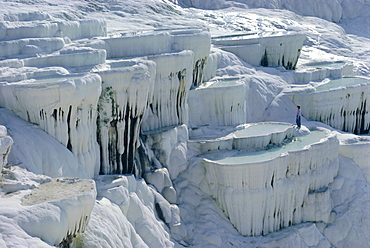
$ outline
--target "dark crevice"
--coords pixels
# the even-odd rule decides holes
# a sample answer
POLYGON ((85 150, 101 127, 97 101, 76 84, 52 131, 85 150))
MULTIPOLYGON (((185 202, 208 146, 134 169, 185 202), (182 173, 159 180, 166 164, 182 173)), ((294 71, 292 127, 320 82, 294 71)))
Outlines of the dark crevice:
MULTIPOLYGON (((260 62, 260 65, 266 67, 268 66, 268 61, 267 52, 265 49, 265 52, 260 62)), ((283 59, 284 61, 284 58, 283 59)))
POLYGON ((67 120, 68 134, 67 149, 70 149, 68 150, 72 151, 72 146, 70 138, 71 140, 71 125, 70 120, 71 122, 72 105, 70 105, 69 108, 67 116, 67 120))

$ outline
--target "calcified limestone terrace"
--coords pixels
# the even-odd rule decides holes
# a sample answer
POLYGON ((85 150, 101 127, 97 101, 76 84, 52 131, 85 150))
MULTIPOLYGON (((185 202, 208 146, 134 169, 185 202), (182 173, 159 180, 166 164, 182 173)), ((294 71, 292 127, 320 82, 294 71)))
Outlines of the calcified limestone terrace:
POLYGON ((235 77, 237 78, 221 78, 210 81, 195 89, 189 92, 189 126, 193 127, 207 125, 227 125, 225 126, 234 125, 238 125, 246 122, 246 102, 245 98, 247 89, 244 78, 235 77))
POLYGON ((294 103, 302 105, 302 113, 307 119, 320 121, 340 130, 347 131, 357 134, 364 134, 369 133, 370 121, 370 117, 368 111, 370 108, 370 81, 366 78, 355 77, 351 78, 344 78, 332 80, 324 84, 315 87, 313 91, 294 91, 287 94, 294 103))
POLYGON ((70 68, 71 67, 84 67, 89 66, 91 67, 95 65, 104 63, 106 58, 106 51, 102 49, 70 49, 72 50, 65 49, 67 50, 62 50, 57 53, 41 57, 27 58, 22 60, 24 66, 31 67, 59 66, 70 68))
POLYGON ((355 73, 353 71, 354 67, 353 64, 349 62, 339 61, 319 61, 315 62, 312 62, 304 64, 299 64, 296 69, 294 73, 296 83, 297 82, 308 82, 322 80, 326 78, 340 78, 344 76, 351 76, 355 73))
POLYGON ((210 51, 210 34, 202 29, 189 29, 165 30, 137 35, 112 38, 104 37, 88 40, 75 40, 93 36, 106 36, 106 23, 101 20, 89 20, 66 22, 49 22, 45 16, 38 16, 44 21, 36 22, 15 22, 2 25, 2 47, 1 54, 4 58, 15 57, 19 59, 6 59, 0 62, 4 69, 1 76, 3 93, 15 96, 13 100, 5 100, 5 94, 0 101, 2 106, 15 111, 21 118, 35 123, 73 152, 84 166, 89 178, 99 173, 134 173, 138 175, 142 173, 142 168, 137 167, 134 157, 139 146, 139 135, 142 129, 146 131, 159 129, 188 123, 187 95, 191 85, 196 86, 202 82, 204 66, 210 51), (22 98, 26 84, 34 93, 43 94, 50 89, 50 98, 44 100, 40 97, 31 100, 25 95, 21 108, 15 99, 22 98), (141 61, 106 61, 106 58, 138 57, 143 56, 141 61), (73 100, 67 98, 59 99, 64 95, 68 95, 67 91, 76 93, 74 97, 80 98, 73 100), (89 73, 74 76, 68 74, 85 70, 89 73), (95 140, 96 131, 100 148, 99 154, 95 140), (98 74, 104 79, 102 85, 98 74), (83 82, 88 78, 94 82, 83 82), (94 124, 98 116, 98 127, 94 124), (59 94, 55 99, 53 91, 59 94), (100 87, 104 87, 100 97, 100 87), (69 85, 78 89, 73 91, 69 85), (91 75, 90 70, 97 72, 91 75), (28 101, 36 103, 29 105, 28 101), (74 137, 78 133, 82 136, 74 137), (96 97, 100 100, 98 105, 96 97), (30 36, 30 32, 35 34, 30 36), (77 92, 81 89, 81 94, 77 92))
POLYGON ((153 55, 174 52, 178 52, 184 50, 189 50, 193 51, 194 55, 192 63, 192 85, 195 87, 201 84, 203 79, 203 72, 205 64, 210 52, 211 43, 210 38, 210 34, 200 29, 182 29, 177 30, 167 30, 150 33, 151 32, 133 36, 124 36, 111 38, 107 38, 97 41, 93 41, 86 45, 96 48, 106 49, 108 58, 115 58, 153 55))
POLYGON ((242 59, 254 66, 270 66, 274 67, 278 66, 282 66, 289 70, 295 69, 306 36, 302 34, 292 32, 280 33, 269 33, 256 34, 232 35, 228 36, 216 37, 212 39, 212 43, 218 46, 222 49, 233 53, 242 59))
POLYGON ((72 75, 60 77, 44 79, 37 79, 8 83, 1 83, 1 88, 0 105, 15 112, 19 116, 25 120, 37 124, 50 135, 56 139, 75 154, 85 169, 90 178, 98 174, 99 164, 99 154, 98 145, 96 141, 96 118, 97 114, 96 109, 101 90, 101 78, 96 74, 87 74, 85 75, 72 75))
POLYGON ((368 141, 360 141, 360 142, 345 144, 341 144, 340 147, 339 154, 351 159, 359 166, 363 172, 363 175, 367 181, 368 182, 370 183, 370 163, 369 159, 370 149, 370 142, 368 141))
POLYGON ((140 127, 144 113, 152 99, 153 94, 155 69, 156 63, 148 61, 132 61, 128 60, 111 62, 108 70, 104 70, 96 72, 102 77, 102 93, 98 105, 98 118, 97 123, 98 127, 98 141, 100 148, 101 155, 100 172, 103 174, 141 174, 136 171, 134 160, 136 149, 139 145, 139 141, 140 127))
POLYGON ((188 109, 186 100, 191 84, 192 74, 193 52, 189 51, 184 51, 179 53, 169 53, 161 55, 156 55, 148 57, 148 59, 154 61, 156 65, 155 84, 154 89, 153 98, 145 115, 142 127, 143 131, 149 131, 171 126, 176 126, 180 124, 188 123, 188 109))
POLYGON ((13 143, 13 139, 7 135, 7 130, 5 126, 0 125, 0 173, 2 169, 7 163, 7 159, 8 155, 10 152, 11 147, 13 143))
MULTIPOLYGON (((353 61, 361 73, 368 73, 366 56, 365 41, 356 41, 337 25, 314 18, 307 18, 282 10, 267 12, 263 10, 237 9, 244 1, 200 1, 206 6, 234 6, 218 12, 183 8, 173 1, 154 0, 150 1, 35 1, 20 1, 4 1, 0 10, 0 68, 0 105, 10 108, 25 120, 21 120, 9 110, 0 109, 0 125, 5 125, 14 141, 2 173, 0 198, 0 246, 29 247, 48 247, 55 244, 64 247, 171 247, 175 246, 226 247, 288 246, 293 247, 361 247, 369 243, 367 207, 369 197, 363 197, 368 187, 359 176, 368 166, 366 156, 355 148, 368 149, 367 144, 341 146, 339 152, 346 157, 338 156, 338 142, 330 134, 314 131, 308 136, 303 135, 308 129, 294 130, 293 125, 284 123, 244 123, 268 120, 294 122, 295 105, 283 92, 290 87, 295 90, 304 85, 295 83, 351 75, 352 66, 343 62, 317 62, 317 58, 329 61, 347 60, 349 54, 359 54, 353 61), (96 179, 98 195, 92 193, 88 203, 75 194, 85 190, 77 181, 61 179, 74 189, 57 187, 72 195, 66 196, 53 188, 57 182, 44 175, 55 177, 73 176, 96 179), (306 34, 308 39, 304 42, 302 72, 285 71, 295 68, 305 35, 273 30, 294 30, 306 34), (314 222, 295 225, 265 237, 247 237, 240 235, 232 225, 241 233, 249 235, 265 234, 290 225, 308 221, 314 222), (39 196, 37 191, 53 190, 43 202, 30 200, 39 196), (104 20, 76 20, 82 18, 108 18, 109 34, 104 20), (19 13, 13 10, 17 9, 31 11, 39 8, 47 12, 19 13), (241 31, 253 32, 258 29, 257 35, 232 35, 241 31), (215 38, 212 51, 210 33, 227 35, 215 38), (54 202, 63 202, 60 212, 54 208, 54 202), (22 202, 32 206, 20 206, 21 198, 27 199, 22 202), (261 64, 279 68, 260 68, 261 64), (31 196, 22 197, 36 187, 31 196), (89 226, 86 217, 92 211, 89 226), (131 175, 98 175, 131 173, 131 175), (364 58, 364 64, 359 64, 360 56, 364 58), (338 160, 342 170, 338 172, 338 160)), ((313 1, 319 9, 327 10, 327 4, 313 1)), ((323 125, 303 120, 303 124, 313 127, 323 125)))
POLYGON ((106 24, 104 20, 99 20, 95 19, 93 20, 65 21, 51 22, 46 20, 36 21, 14 21, 1 22, 0 27, 0 40, 15 40, 25 38, 35 38, 58 37, 64 37, 66 36, 70 39, 79 39, 88 37, 99 36, 106 36, 106 24))
POLYGON ((266 122, 266 123, 247 124, 234 127, 211 128, 207 127, 194 128, 190 133, 190 139, 188 143, 189 148, 200 153, 215 150, 224 150, 241 149, 260 148, 265 147, 270 144, 273 145, 281 144, 286 139, 291 139, 294 135, 294 128, 291 124, 283 123, 266 122), (215 133, 210 134, 210 128, 215 133), (208 135, 202 135, 203 132, 208 135))
POLYGON ((91 180, 84 180, 73 178, 61 178, 42 184, 36 189, 32 190, 30 194, 24 196, 21 200, 23 207, 16 218, 20 226, 28 233, 33 236, 39 237, 50 245, 56 246, 62 244, 69 244, 76 235, 84 232, 89 222, 91 212, 95 203, 96 194, 95 183, 91 180))
POLYGON ((24 168, 35 173, 52 177, 63 177, 63 176, 83 178, 88 178, 87 172, 76 156, 62 144, 37 126, 24 120, 17 116, 11 111, 4 108, 0 108, 0 125, 9 126, 9 133, 14 141, 14 143, 8 155, 8 160, 10 164, 19 164, 24 168), (27 133, 23 131, 27 129, 27 133))
POLYGON ((301 136, 284 146, 255 152, 237 151, 204 154, 202 162, 205 169, 205 180, 208 186, 209 193, 216 198, 218 204, 241 234, 246 235, 257 235, 266 234, 287 226, 304 221, 321 221, 328 222, 331 209, 330 204, 330 192, 326 189, 329 183, 332 182, 338 171, 338 156, 339 144, 334 135, 326 135, 325 131, 313 131, 305 136, 301 136), (322 203, 324 207, 317 205, 318 201, 322 203))

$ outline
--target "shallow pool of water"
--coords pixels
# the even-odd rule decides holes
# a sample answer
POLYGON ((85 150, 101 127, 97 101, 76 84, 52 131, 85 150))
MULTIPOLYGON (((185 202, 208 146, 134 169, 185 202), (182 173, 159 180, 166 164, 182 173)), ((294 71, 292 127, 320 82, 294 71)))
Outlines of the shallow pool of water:
POLYGON ((68 75, 57 77, 51 77, 46 79, 42 79, 34 81, 32 84, 44 84, 60 82, 74 80, 83 78, 86 74, 84 75, 68 75))
POLYGON ((265 135, 272 133, 282 132, 291 126, 291 124, 279 123, 260 123, 256 124, 252 124, 248 126, 238 130, 233 127, 206 127, 202 128, 202 132, 198 132, 194 131, 190 134, 190 140, 208 140, 220 138, 228 136, 234 135, 239 138, 244 137, 260 136, 265 135))
POLYGON ((370 83, 370 80, 365 78, 355 77, 350 77, 348 78, 343 78, 332 80, 331 80, 327 83, 316 87, 316 92, 328 90, 340 87, 346 87, 355 85, 360 84, 366 83, 370 83))
POLYGON ((305 136, 297 137, 292 140, 293 141, 283 146, 275 147, 270 149, 251 152, 245 151, 229 152, 227 151, 214 153, 206 155, 205 158, 215 162, 219 164, 244 164, 260 162, 266 161, 274 158, 279 156, 283 153, 291 151, 295 151, 303 149, 306 146, 315 143, 319 142, 321 139, 326 137, 325 132, 321 131, 312 131, 311 133, 305 136))
POLYGON ((250 127, 236 131, 236 132, 233 133, 238 137, 246 137, 257 136, 266 135, 271 133, 282 132, 286 129, 291 126, 290 124, 286 124, 268 123, 260 123, 262 124, 251 125, 250 127))
POLYGON ((320 62, 312 62, 301 65, 303 67, 317 67, 322 68, 320 67, 335 68, 339 68, 345 65, 347 63, 343 61, 333 61, 335 62, 327 61, 322 61, 320 62))
POLYGON ((243 84, 243 81, 242 83, 241 78, 226 78, 228 79, 223 79, 217 80, 209 86, 207 87, 210 88, 226 87, 237 86, 243 84))

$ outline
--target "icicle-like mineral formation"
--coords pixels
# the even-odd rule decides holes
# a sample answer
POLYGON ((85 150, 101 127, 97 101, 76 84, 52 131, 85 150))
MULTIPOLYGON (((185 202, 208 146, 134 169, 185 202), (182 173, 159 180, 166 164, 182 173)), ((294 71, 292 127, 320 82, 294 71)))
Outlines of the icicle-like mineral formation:
POLYGON ((289 70, 294 70, 298 61, 303 43, 306 38, 307 37, 303 34, 292 32, 279 32, 275 33, 264 33, 262 38, 261 36, 248 34, 236 36, 231 36, 217 37, 212 40, 212 44, 218 45, 222 49, 233 53, 245 61, 254 66, 267 66, 271 67, 282 66, 289 70))
POLYGON ((155 63, 151 61, 136 62, 127 60, 123 61, 111 62, 109 70, 101 71, 98 72, 102 79, 102 87, 103 87, 98 106, 98 142, 100 147, 101 157, 101 166, 100 173, 105 174, 136 174, 139 172, 135 165, 134 157, 139 144, 140 127, 144 113, 148 106, 152 98, 155 76, 155 63))
POLYGON ((335 136, 331 135, 325 138, 325 133, 314 131, 305 138, 301 137, 292 144, 293 150, 282 150, 273 155, 274 149, 254 152, 239 152, 235 151, 222 153, 218 152, 206 156, 202 162, 205 169, 205 179, 207 183, 209 192, 217 201, 219 205, 239 232, 244 235, 258 235, 270 233, 293 224, 309 221, 323 221, 328 222, 331 210, 330 203, 330 193, 327 188, 338 172, 338 159, 339 143, 335 136))
POLYGON ((184 124, 188 124, 188 115, 187 96, 191 85, 192 71, 192 66, 194 55, 192 51, 184 51, 177 53, 169 53, 161 55, 150 56, 148 59, 154 61, 156 64, 156 75, 154 87, 153 97, 145 116, 142 127, 143 131, 157 130, 162 128, 184 124))
POLYGON ((88 46, 107 50, 107 58, 120 58, 125 57, 155 55, 173 52, 179 52, 185 50, 191 50, 194 54, 193 60, 191 64, 192 68, 191 72, 192 74, 192 86, 195 87, 199 86, 203 82, 204 68, 210 53, 211 44, 210 33, 200 29, 180 29, 178 30, 171 30, 159 32, 148 33, 132 36, 125 36, 114 38, 105 38, 101 40, 92 42, 86 45, 88 46))
POLYGON ((348 131, 357 134, 367 134, 370 130, 370 116, 369 112, 370 106, 370 79, 352 77, 354 78, 344 78, 332 80, 327 83, 317 87, 314 92, 301 92, 289 93, 287 94, 294 103, 301 105, 302 113, 305 118, 323 122, 333 127, 344 131, 348 131))
POLYGON ((244 83, 242 78, 222 78, 211 81, 209 85, 202 86, 190 91, 188 104, 191 111, 189 113, 189 125, 193 127, 197 126, 210 125, 218 126, 219 125, 237 125, 245 123, 246 119, 246 84, 244 83))
POLYGON ((85 74, 83 75, 69 75, 45 79, 35 79, 17 82, 7 83, 6 82, 0 83, 0 106, 12 110, 19 116, 25 120, 37 124, 50 135, 56 139, 75 154, 85 169, 89 179, 98 174, 99 170, 99 151, 96 136, 96 124, 97 114, 96 107, 101 91, 101 79, 99 75, 95 74, 85 74))
POLYGON ((23 207, 15 217, 20 227, 32 236, 40 238, 50 245, 65 247, 70 244, 77 235, 84 232, 89 222, 90 217, 95 201, 96 195, 95 182, 92 180, 84 180, 73 178, 60 178, 43 184, 33 190, 31 194, 24 196, 21 201, 23 207))

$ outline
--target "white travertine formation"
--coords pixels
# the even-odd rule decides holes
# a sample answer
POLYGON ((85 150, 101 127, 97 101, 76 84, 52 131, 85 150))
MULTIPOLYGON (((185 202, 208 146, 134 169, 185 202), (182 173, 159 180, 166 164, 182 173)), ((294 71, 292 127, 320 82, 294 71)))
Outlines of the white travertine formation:
MULTIPOLYGON (((187 141, 189 140, 187 126, 183 124, 179 126, 155 131, 147 132, 142 133, 145 137, 145 138, 148 145, 153 152, 155 156, 163 166, 167 168, 169 173, 172 180, 176 179, 180 172, 186 169, 187 165, 187 154, 188 150, 187 141)), ((158 191, 162 192, 162 189, 158 191)))
POLYGON ((13 139, 7 135, 7 128, 4 126, 0 125, 0 173, 2 169, 7 163, 7 158, 10 152, 11 147, 13 143, 13 139))
MULTIPOLYGON (((6 125, 15 142, 8 158, 12 166, 3 169, 9 178, 19 172, 13 183, 3 184, 13 193, 9 198, 14 202, 46 179, 30 180, 28 172, 20 171, 17 165, 33 172, 54 177, 73 175, 82 178, 96 178, 98 191, 97 203, 94 208, 94 223, 86 227, 96 198, 94 182, 75 179, 57 179, 48 184, 42 185, 23 200, 23 206, 11 211, 7 201, 0 202, 0 233, 4 233, 9 222, 18 230, 16 235, 10 231, 0 237, 0 247, 8 240, 20 234, 20 240, 30 246, 35 242, 47 245, 69 246, 73 238, 88 229, 88 235, 78 238, 85 246, 120 247, 172 247, 176 245, 191 246, 197 237, 217 247, 223 246, 224 236, 217 231, 194 236, 181 225, 180 208, 173 204, 182 203, 174 186, 181 185, 189 194, 188 199, 194 206, 205 205, 206 198, 197 194, 201 189, 215 199, 222 210, 214 216, 205 210, 203 214, 218 218, 223 211, 239 232, 244 235, 263 235, 297 223, 318 222, 332 240, 342 236, 330 230, 336 214, 341 222, 340 205, 344 202, 338 193, 333 197, 331 183, 338 174, 338 140, 324 131, 314 131, 305 137, 306 127, 295 130, 291 124, 273 123, 245 124, 246 121, 261 121, 268 111, 280 121, 283 112, 290 114, 290 107, 295 105, 281 91, 288 87, 288 82, 300 82, 351 75, 354 66, 342 62, 326 67, 325 63, 306 64, 307 71, 292 73, 282 69, 252 68, 241 60, 256 66, 269 66, 295 69, 305 35, 294 33, 269 33, 261 32, 256 35, 237 35, 213 38, 215 48, 211 51, 211 34, 203 29, 164 29, 152 32, 140 30, 134 30, 138 35, 111 34, 107 38, 106 23, 102 20, 59 21, 59 17, 71 20, 86 10, 82 10, 74 17, 62 12, 57 18, 37 12, 1 16, 0 29, 0 106, 11 110, 0 109, 0 124, 6 125), (194 185, 180 176, 192 173, 194 185), (211 129, 226 131, 224 135, 212 136, 211 129), (20 121, 10 110, 25 120, 20 121), (192 128, 189 142, 188 126, 192 128), (86 72, 86 74, 69 74, 73 72, 86 72), (188 172, 195 167, 198 173, 188 172), (280 92, 284 99, 276 97, 280 92), (62 182, 68 187, 59 187, 62 182)), ((318 97, 319 119, 333 120, 333 126, 340 122, 359 133, 369 131, 369 91, 366 85, 348 88, 345 93, 333 90, 318 97)), ((301 228, 295 244, 304 242, 308 246, 330 246, 327 241, 311 240, 323 237, 316 226, 305 228, 316 234, 307 234, 301 228)), ((367 173, 368 164, 365 155, 352 146, 343 145, 339 150, 340 154, 350 157, 367 173)), ((114 14, 124 19, 120 4, 100 2, 80 3, 89 9, 103 6, 103 11, 89 15, 102 16, 104 11, 117 10, 114 14)), ((1 125, 0 128, 0 156, 1 168, 5 163, 11 141, 1 125)), ((288 20, 270 22, 272 29, 281 29, 290 25, 288 20)), ((312 99, 303 97, 303 114, 310 110, 312 99)), ((174 6, 162 3, 169 15, 180 13, 174 6)), ((142 4, 143 8, 156 12, 161 7, 142 4)), ((204 5, 228 5, 220 2, 204 1, 204 5)), ((159 28, 149 20, 146 27, 159 28)), ((340 178, 333 185, 341 190, 340 178)), ((208 13, 205 23, 215 17, 208 13)), ((187 228, 191 232, 196 229, 190 224, 187 228)), ((290 30, 303 30, 292 25, 290 30)), ((282 239, 269 245, 283 243, 282 239)), ((357 146, 367 149, 369 144, 357 146)))
POLYGON ((356 142, 358 143, 348 144, 342 144, 340 145, 339 154, 343 156, 347 157, 353 160, 360 168, 364 176, 368 183, 370 183, 370 161, 369 157, 370 151, 370 142, 356 142))
POLYGON ((210 125, 216 126, 221 125, 229 126, 243 124, 246 120, 246 95, 247 87, 242 78, 221 78, 209 82, 209 84, 203 85, 189 92, 189 98, 188 102, 190 111, 189 112, 189 126, 193 127, 197 126, 210 125))
POLYGON ((140 62, 128 61, 118 61, 110 63, 110 69, 96 72, 102 77, 102 93, 98 105, 98 142, 100 146, 101 158, 101 167, 100 172, 104 174, 136 174, 134 159, 136 149, 139 145, 139 141, 140 127, 144 113, 152 99, 153 95, 156 63, 150 61, 140 62))
POLYGON ((307 136, 307 141, 302 140, 302 144, 292 145, 294 148, 278 155, 269 155, 269 150, 254 153, 242 152, 234 152, 229 155, 223 155, 219 152, 212 155, 206 155, 202 162, 205 169, 205 181, 208 186, 202 190, 208 190, 210 195, 214 197, 219 205, 239 232, 244 235, 259 235, 269 233, 292 224, 308 221, 329 221, 331 209, 330 202, 330 194, 327 190, 328 185, 332 182, 338 171, 338 160, 339 142, 333 134, 326 137, 321 132, 313 131, 314 138, 308 138, 311 134, 307 136), (305 141, 314 143, 305 145, 305 141))
POLYGON ((97 115, 96 108, 101 90, 101 79, 99 75, 95 74, 88 74, 82 75, 78 74, 54 78, 31 80, 9 83, 0 83, 0 106, 12 110, 19 116, 25 120, 37 124, 50 135, 56 139, 75 154, 80 162, 84 167, 90 179, 99 173, 99 152, 96 136, 96 121, 97 115))
POLYGON ((56 77, 69 74, 69 73, 65 68, 61 67, 44 67, 40 68, 30 67, 23 67, 23 63, 22 62, 22 67, 9 69, 11 68, 7 67, 8 70, 5 69, 3 73, 1 74, 0 79, 1 82, 9 82, 7 83, 21 81, 30 79, 45 78, 49 78, 56 77))
POLYGON ((58 37, 64 37, 66 36, 71 39, 79 39, 88 37, 99 36, 106 36, 106 24, 105 20, 99 19, 92 19, 90 20, 70 21, 56 22, 44 21, 46 20, 27 22, 29 21, 0 22, 0 40, 13 40, 25 38, 35 38, 58 37))
POLYGON ((221 53, 219 50, 213 49, 209 55, 205 65, 204 67, 203 76, 203 82, 207 82, 211 80, 212 78, 216 76, 218 65, 221 59, 221 53))
POLYGON ((64 38, 51 37, 49 38, 30 38, 20 39, 8 41, 0 41, 0 57, 6 57, 21 54, 26 55, 39 53, 43 53, 52 52, 60 49, 64 47, 65 43, 64 38))
POLYGON ((211 44, 210 39, 211 38, 210 33, 204 31, 199 29, 190 30, 180 30, 171 32, 171 49, 177 51, 186 50, 190 50, 194 52, 194 57, 192 86, 195 87, 199 86, 203 82, 204 68, 207 61, 208 57, 210 53, 211 44))
MULTIPOLYGON (((134 227, 136 235, 140 236, 143 242, 150 247, 172 247, 173 245, 168 232, 168 228, 173 232, 180 233, 181 225, 178 206, 170 204, 166 201, 154 190, 147 186, 144 180, 135 179, 133 175, 128 176, 118 175, 105 175, 97 177, 97 188, 99 197, 105 197, 120 208, 121 212, 121 218, 123 218, 127 224, 134 227), (161 214, 157 216, 154 214, 159 207, 161 214), (157 218, 159 217, 162 221, 157 218)), ((186 236, 186 230, 184 234, 186 236)))
POLYGON ((229 127, 229 129, 223 128, 226 130, 220 130, 216 128, 211 128, 215 131, 214 135, 207 135, 202 138, 202 129, 209 129, 208 127, 198 128, 192 132, 194 138, 191 138, 188 142, 188 147, 200 154, 209 151, 218 150, 246 149, 267 147, 270 143, 276 145, 281 143, 286 139, 292 138, 295 133, 292 124, 272 122, 266 122, 264 123, 257 123, 241 125, 235 128, 229 127))
POLYGON ((23 59, 24 66, 31 67, 57 66, 67 67, 65 68, 77 67, 92 66, 105 63, 106 55, 106 51, 102 49, 86 49, 82 50, 76 49, 70 50, 63 50, 58 53, 60 54, 53 54, 41 57, 36 57, 23 59))
POLYGON ((154 88, 153 97, 147 110, 141 127, 143 131, 148 131, 160 129, 167 127, 180 125, 188 123, 188 106, 187 102, 189 90, 192 82, 193 64, 194 55, 192 51, 184 51, 177 53, 168 53, 160 55, 149 56, 148 59, 156 63, 156 74, 154 88))
POLYGON ((291 32, 281 33, 263 33, 263 35, 248 34, 237 36, 233 36, 215 37, 212 41, 213 44, 220 46, 221 49, 234 53, 243 60, 254 66, 271 66, 273 67, 282 66, 290 70, 295 68, 304 42, 307 37, 303 34, 291 32))
POLYGON ((210 52, 211 45, 210 34, 201 29, 187 29, 181 30, 169 30, 168 32, 164 32, 145 33, 140 35, 130 36, 124 36, 113 38, 105 38, 98 41, 94 41, 86 45, 93 47, 106 50, 108 58, 135 57, 160 54, 178 52, 185 50, 189 50, 193 51, 194 55, 192 63, 192 85, 195 87, 201 84, 203 80, 203 73, 204 67, 210 52))
POLYGON ((353 71, 354 67, 352 63, 348 63, 342 61, 338 61, 330 62, 323 61, 321 62, 314 62, 308 63, 301 65, 295 70, 294 75, 296 82, 308 82, 322 80, 326 78, 340 78, 344 76, 353 76, 354 72, 353 71))
POLYGON ((25 168, 29 171, 39 175, 46 175, 54 178, 57 177, 69 177, 88 178, 87 172, 74 154, 54 138, 41 129, 37 126, 22 119, 17 116, 11 111, 4 108, 0 108, 0 125, 6 126, 11 134, 14 143, 8 157, 8 162, 10 166, 18 165, 25 168))
POLYGON ((95 203, 96 194, 95 183, 93 180, 84 180, 73 178, 60 178, 40 185, 39 187, 31 191, 31 194, 24 196, 21 201, 23 207, 15 217, 20 227, 30 235, 40 238, 50 245, 66 245, 72 242, 73 238, 77 235, 83 233, 88 225, 91 213, 95 203))
POLYGON ((365 78, 355 77, 353 78, 345 78, 332 80, 315 88, 314 92, 299 92, 287 93, 288 97, 296 104, 300 104, 301 106, 303 116, 307 119, 320 121, 340 130, 352 132, 356 134, 364 134, 369 133, 370 127, 370 115, 368 111, 370 108, 370 80, 365 78))

